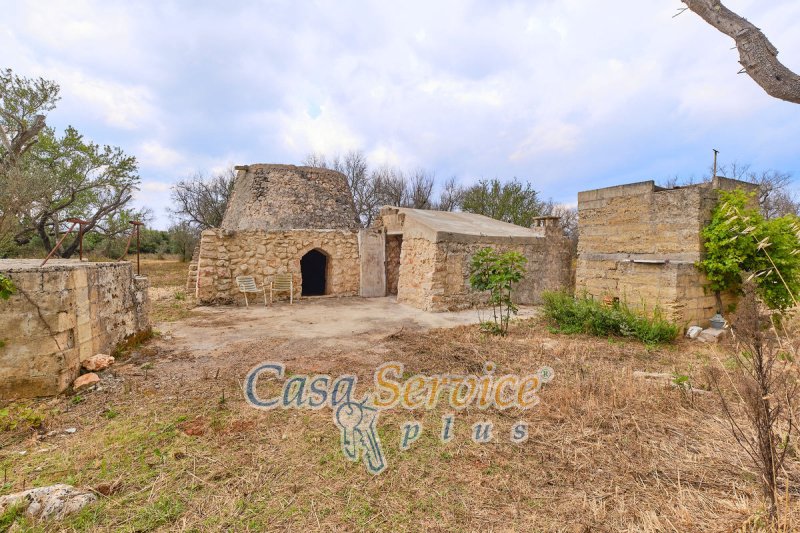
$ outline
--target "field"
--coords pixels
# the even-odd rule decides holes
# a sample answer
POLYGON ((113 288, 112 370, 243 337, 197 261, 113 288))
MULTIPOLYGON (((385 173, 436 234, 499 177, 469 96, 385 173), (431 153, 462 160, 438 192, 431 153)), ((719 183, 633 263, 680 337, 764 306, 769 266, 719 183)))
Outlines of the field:
MULTIPOLYGON (((23 523, 30 530, 131 531, 395 530, 404 531, 750 531, 764 524, 759 478, 747 455, 736 445, 715 394, 707 393, 706 367, 728 362, 731 348, 682 340, 658 349, 631 341, 556 334, 537 316, 516 321, 505 339, 486 335, 474 324, 429 330, 421 326, 341 332, 321 329, 315 318, 297 326, 308 335, 291 335, 258 313, 286 313, 287 322, 315 308, 333 324, 359 299, 305 301, 292 307, 280 303, 273 311, 238 309, 206 311, 196 307, 183 289, 185 265, 153 261, 142 265, 160 299, 155 306, 160 334, 123 354, 98 391, 11 406, 19 426, 0 433, 0 463, 3 469, 2 494, 61 481, 101 492, 99 501, 61 523, 23 523), (357 374, 362 392, 379 363, 391 360, 403 362, 407 373, 481 373, 486 360, 495 362, 499 373, 526 372, 549 364, 556 376, 540 393, 541 403, 528 412, 469 409, 455 414, 455 438, 445 445, 438 438, 444 406, 429 411, 396 409, 380 415, 378 431, 389 467, 376 477, 344 458, 330 410, 255 410, 245 402, 241 387, 248 369, 262 361, 284 361, 290 374, 357 374), (404 452, 398 447, 403 422, 422 421, 423 436, 404 452), (686 377, 699 392, 690 392, 665 380, 641 379, 634 371, 667 373, 686 377), (482 445, 469 439, 472 423, 492 420, 495 439, 482 445), (531 434, 526 443, 513 444, 508 437, 513 423, 527 421, 531 434)), ((788 462, 781 505, 782 531, 792 531, 800 518, 796 458, 788 462)))
POLYGON ((148 276, 150 281, 151 319, 154 323, 169 322, 190 316, 192 307, 194 307, 193 296, 186 288, 188 264, 175 260, 159 260, 153 257, 144 256, 141 261, 141 274, 148 276))

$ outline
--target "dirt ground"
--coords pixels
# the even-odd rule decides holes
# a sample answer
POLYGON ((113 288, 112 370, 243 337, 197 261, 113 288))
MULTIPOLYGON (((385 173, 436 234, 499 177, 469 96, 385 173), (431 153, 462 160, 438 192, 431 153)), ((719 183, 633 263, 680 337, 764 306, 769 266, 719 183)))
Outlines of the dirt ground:
MULTIPOLYGON (((716 397, 708 392, 705 368, 728 362, 730 347, 682 341, 655 349, 630 340, 557 335, 528 307, 504 339, 480 332, 477 312, 429 314, 385 300, 314 298, 292 305, 196 308, 179 285, 157 284, 152 294, 164 311, 178 305, 181 313, 163 313, 154 338, 122 354, 96 390, 7 406, 19 425, 0 434, 1 495, 29 487, 63 482, 97 491, 101 499, 65 521, 44 523, 17 520, 25 531, 401 531, 713 532, 763 530, 765 522, 757 471, 733 438, 716 397), (532 410, 483 411, 474 407, 455 413, 455 438, 447 444, 438 439, 445 407, 414 411, 396 409, 381 413, 377 430, 389 466, 377 477, 344 458, 330 410, 260 410, 248 405, 241 390, 244 376, 257 363, 283 360, 289 373, 358 374, 360 387, 371 382, 375 365, 388 360, 402 361, 408 373, 480 373, 486 360, 496 362, 499 372, 527 372, 549 364, 556 376, 540 393, 541 403, 532 410), (688 393, 667 381, 638 379, 636 370, 686 376, 699 393, 688 393), (402 425, 411 420, 423 423, 422 437, 406 452, 399 449, 402 425), (470 439, 472 423, 488 421, 495 424, 495 439, 484 445, 470 439), (508 439, 513 423, 528 422, 531 437, 522 445, 508 439)), ((781 477, 781 531, 793 531, 798 523, 800 476, 794 454, 781 477)))
MULTIPOLYGON (((255 365, 268 356, 270 360, 301 364, 303 368, 322 373, 351 364, 360 369, 379 364, 391 355, 382 340, 391 335, 422 332, 435 328, 446 328, 477 323, 490 317, 491 310, 436 313, 426 312, 397 302, 392 298, 305 298, 292 304, 281 301, 269 306, 254 303, 249 306, 195 307, 192 316, 184 320, 154 324, 161 336, 152 343, 154 348, 175 354, 175 360, 192 360, 191 368, 181 369, 188 371, 211 367, 232 368, 246 363, 255 365)), ((521 306, 517 318, 530 318, 536 315, 535 307, 521 306)))

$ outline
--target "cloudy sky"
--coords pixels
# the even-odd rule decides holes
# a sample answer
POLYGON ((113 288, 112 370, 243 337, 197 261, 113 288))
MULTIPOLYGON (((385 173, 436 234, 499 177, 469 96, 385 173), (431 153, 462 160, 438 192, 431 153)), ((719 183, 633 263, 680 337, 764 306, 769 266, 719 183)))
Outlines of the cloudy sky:
MULTIPOLYGON (((120 146, 139 160, 142 186, 136 202, 154 208, 157 227, 168 226, 169 187, 175 180, 198 171, 212 172, 237 163, 299 163, 308 152, 336 153, 361 148, 372 163, 433 170, 441 180, 455 174, 465 185, 489 177, 529 179, 545 197, 574 204, 577 191, 634 181, 705 174, 717 147, 724 162, 749 163, 760 169, 776 168, 800 176, 800 106, 772 99, 739 70, 734 43, 689 12, 673 18, 682 4, 677 0, 626 0, 608 3, 585 0, 383 1, 90 1, 0 0, 0 65, 25 76, 44 76, 62 85, 62 99, 48 122, 60 130, 71 124, 95 142, 120 146)), ((727 0, 726 5, 758 24, 780 50, 783 63, 800 71, 800 1, 727 0)))

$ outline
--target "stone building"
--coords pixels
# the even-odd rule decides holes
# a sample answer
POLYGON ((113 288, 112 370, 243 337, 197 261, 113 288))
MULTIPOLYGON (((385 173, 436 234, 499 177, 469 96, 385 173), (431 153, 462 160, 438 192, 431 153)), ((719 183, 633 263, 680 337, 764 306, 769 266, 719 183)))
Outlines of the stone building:
POLYGON ((196 278, 193 288, 202 303, 231 303, 239 296, 234 277, 241 275, 252 275, 258 284, 268 283, 276 273, 292 273, 297 295, 359 295, 359 238, 360 232, 352 196, 345 176, 337 172, 324 169, 286 165, 257 164, 238 167, 233 193, 220 228, 207 230, 202 233, 197 255, 196 278))
POLYGON ((376 224, 370 229, 359 228, 351 193, 344 175, 329 170, 285 165, 251 165, 239 167, 233 194, 221 228, 203 231, 194 275, 188 280, 201 303, 231 303, 240 298, 235 282, 236 275, 252 275, 257 284, 266 284, 278 273, 293 273, 297 297, 323 295, 376 297, 397 294, 397 300, 427 310, 437 311, 466 308, 481 303, 484 296, 471 292, 468 280, 469 260, 477 249, 488 246, 503 250, 516 249, 529 258, 528 272, 517 293, 519 303, 536 303, 542 290, 566 287, 569 282, 569 246, 555 225, 525 228, 468 213, 453 213, 384 207, 376 224))
MULTIPOLYGON (((707 281, 694 264, 702 258, 703 248, 701 230, 710 221, 712 212, 718 200, 718 191, 740 187, 752 190, 753 184, 716 176, 711 182, 682 187, 662 188, 649 181, 580 192, 578 197, 579 230, 576 290, 597 298, 618 298, 633 306, 651 310, 657 307, 669 318, 683 325, 701 324, 705 326, 716 311, 715 296, 704 289, 707 281)), ((724 305, 732 303, 733 295, 723 295, 724 305)))
POLYGON ((58 394, 67 388, 78 375, 82 362, 98 353, 110 354, 122 342, 128 338, 149 331, 147 278, 134 275, 131 262, 82 262, 74 260, 53 259, 41 268, 41 260, 0 259, 0 273, 11 279, 17 290, 8 300, 0 300, 0 316, 2 320, 0 337, 0 399, 25 398, 58 394))
POLYGON ((485 303, 486 295, 472 291, 469 282, 469 267, 472 256, 481 248, 490 247, 502 252, 513 250, 522 253, 527 259, 526 274, 515 290, 515 302, 526 304, 539 304, 542 291, 567 288, 570 280, 570 258, 569 243, 555 220, 542 219, 542 224, 533 228, 525 228, 473 213, 435 211, 390 207, 383 207, 376 227, 384 230, 386 246, 386 281, 387 293, 397 295, 397 300, 425 310, 436 311, 464 309, 485 303))

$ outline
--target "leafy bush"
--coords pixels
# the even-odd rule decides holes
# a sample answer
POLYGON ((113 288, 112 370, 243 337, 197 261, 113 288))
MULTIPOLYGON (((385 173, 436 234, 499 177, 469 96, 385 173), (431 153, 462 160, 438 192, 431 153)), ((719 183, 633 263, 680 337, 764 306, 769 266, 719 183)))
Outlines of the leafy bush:
POLYGON ((8 278, 1 274, 0 275, 0 299, 8 300, 11 295, 16 291, 16 289, 11 279, 8 278))
POLYGON ((564 292, 547 292, 543 294, 545 316, 556 324, 558 331, 568 334, 583 333, 599 336, 612 336, 633 337, 647 344, 669 343, 678 335, 679 327, 665 319, 656 310, 651 317, 632 311, 625 303, 616 302, 609 306, 597 301, 584 297, 576 298, 564 292))
POLYGON ((698 268, 705 273, 709 281, 709 287, 717 297, 718 312, 722 311, 719 293, 728 290, 740 291, 744 272, 755 282, 757 292, 770 309, 784 310, 797 304, 797 296, 800 292, 800 220, 792 215, 766 220, 752 203, 752 195, 737 189, 732 191, 720 191, 720 201, 712 215, 712 221, 702 230, 705 252, 705 258, 697 264, 698 268))
POLYGON ((490 295, 489 302, 492 306, 494 322, 482 322, 483 328, 495 334, 503 335, 507 334, 510 315, 517 313, 518 309, 511 299, 512 284, 520 281, 525 273, 525 265, 527 260, 521 253, 514 251, 500 253, 488 247, 480 250, 472 257, 470 268, 470 283, 472 288, 479 291, 489 291, 490 295))

